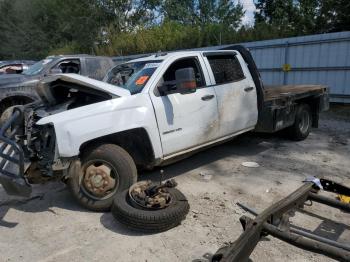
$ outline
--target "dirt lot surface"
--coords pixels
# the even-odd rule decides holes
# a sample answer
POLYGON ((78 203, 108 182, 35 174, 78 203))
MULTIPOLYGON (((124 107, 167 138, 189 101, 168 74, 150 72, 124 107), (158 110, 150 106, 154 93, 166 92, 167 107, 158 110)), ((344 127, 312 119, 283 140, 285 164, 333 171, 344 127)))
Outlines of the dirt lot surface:
MULTIPOLYGON (((288 194, 301 185, 304 178, 311 175, 322 175, 350 186, 350 114, 340 108, 336 113, 329 113, 322 115, 319 129, 314 129, 307 140, 295 143, 278 137, 253 134, 241 136, 232 141, 197 154, 187 159, 164 168, 166 178, 175 178, 184 194, 188 197, 191 208, 186 220, 178 227, 160 234, 146 235, 130 231, 114 220, 110 213, 97 213, 89 212, 77 205, 63 183, 54 183, 44 186, 36 186, 31 199, 21 199, 7 196, 0 187, 0 261, 155 261, 190 261, 200 258, 207 252, 214 252, 225 243, 235 240, 242 232, 238 218, 245 213, 235 203, 240 202, 261 210, 288 194), (245 161, 255 161, 261 165, 256 168, 250 168, 240 165, 245 161)), ((350 230, 349 225, 350 215, 316 203, 291 219, 293 223, 330 238, 350 243, 350 230)), ((259 243, 251 257, 253 261, 332 261, 326 257, 300 250, 270 236, 259 243)), ((141 179, 158 179, 159 169, 143 174, 141 179)))

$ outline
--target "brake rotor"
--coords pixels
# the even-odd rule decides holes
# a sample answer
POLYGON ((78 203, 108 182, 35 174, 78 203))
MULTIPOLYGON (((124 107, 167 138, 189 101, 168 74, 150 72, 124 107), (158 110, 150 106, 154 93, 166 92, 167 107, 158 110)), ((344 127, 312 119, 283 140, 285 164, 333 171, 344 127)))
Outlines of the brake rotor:
POLYGON ((98 197, 104 197, 108 192, 109 191, 115 187, 116 183, 115 179, 111 177, 111 173, 112 169, 105 165, 103 164, 98 166, 92 165, 91 165, 86 169, 83 181, 85 187, 89 192, 98 197))
POLYGON ((139 206, 146 209, 161 209, 165 208, 170 205, 172 201, 172 197, 168 190, 169 187, 175 187, 168 184, 156 185, 151 181, 141 181, 136 183, 129 188, 129 196, 132 201, 139 206))

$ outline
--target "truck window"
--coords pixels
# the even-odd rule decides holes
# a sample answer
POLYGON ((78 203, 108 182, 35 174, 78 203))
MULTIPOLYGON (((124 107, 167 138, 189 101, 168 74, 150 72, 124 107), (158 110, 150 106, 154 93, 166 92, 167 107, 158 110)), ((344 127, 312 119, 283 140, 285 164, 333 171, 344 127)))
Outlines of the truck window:
POLYGON ((162 61, 160 60, 146 60, 148 61, 131 62, 118 65, 109 71, 103 81, 108 83, 114 85, 124 88, 128 90, 133 94, 140 93, 162 61))
POLYGON ((108 70, 113 66, 113 62, 109 59, 99 58, 85 58, 86 71, 86 75, 91 78, 98 80, 102 80, 105 76, 108 70))
POLYGON ((53 62, 54 59, 52 58, 47 58, 45 59, 40 61, 30 66, 28 69, 23 72, 23 74, 28 75, 36 75, 43 71, 49 63, 53 62))
POLYGON ((237 58, 234 54, 228 54, 226 55, 211 55, 207 56, 210 65, 214 75, 215 81, 217 85, 241 80, 245 78, 245 77, 239 62, 237 58))
POLYGON ((157 86, 164 85, 176 85, 175 80, 175 74, 176 70, 186 68, 192 67, 194 69, 196 80, 197 88, 203 87, 205 86, 205 82, 203 76, 198 60, 194 57, 190 58, 187 58, 178 60, 173 63, 166 71, 157 86))
POLYGON ((60 62, 52 68, 55 69, 59 69, 63 72, 61 73, 71 73, 80 74, 80 63, 79 59, 68 59, 60 62))

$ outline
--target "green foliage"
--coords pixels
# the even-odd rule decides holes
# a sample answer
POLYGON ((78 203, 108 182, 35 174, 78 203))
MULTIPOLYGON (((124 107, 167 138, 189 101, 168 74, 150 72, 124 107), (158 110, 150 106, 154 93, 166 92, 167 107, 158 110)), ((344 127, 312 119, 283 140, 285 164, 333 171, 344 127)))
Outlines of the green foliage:
POLYGON ((350 18, 348 14, 350 13, 350 0, 258 0, 256 4, 258 11, 255 15, 256 24, 268 24, 288 34, 298 35, 309 34, 332 32, 350 30, 350 18))
POLYGON ((84 53, 106 55, 122 55, 191 48, 231 43, 235 43, 309 34, 350 30, 350 0, 255 0, 258 11, 255 15, 256 23, 252 26, 244 26, 241 21, 244 14, 243 7, 238 0, 87 0, 0 0, 0 59, 40 59, 50 54, 84 53))

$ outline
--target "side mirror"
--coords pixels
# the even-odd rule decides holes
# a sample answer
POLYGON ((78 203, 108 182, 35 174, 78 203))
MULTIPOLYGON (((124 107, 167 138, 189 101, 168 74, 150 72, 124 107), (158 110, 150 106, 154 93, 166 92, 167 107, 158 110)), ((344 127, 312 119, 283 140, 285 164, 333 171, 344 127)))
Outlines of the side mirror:
POLYGON ((194 69, 191 67, 187 68, 185 68, 176 70, 175 73, 176 86, 176 90, 182 94, 192 93, 195 92, 197 87, 194 69))
POLYGON ((61 74, 62 72, 62 70, 58 68, 54 68, 50 70, 49 73, 50 74, 61 74))

